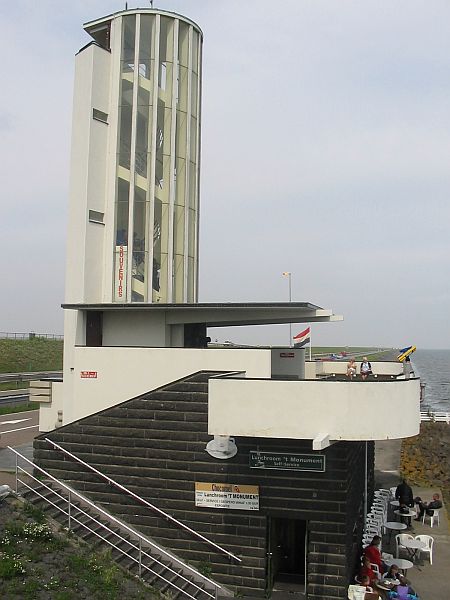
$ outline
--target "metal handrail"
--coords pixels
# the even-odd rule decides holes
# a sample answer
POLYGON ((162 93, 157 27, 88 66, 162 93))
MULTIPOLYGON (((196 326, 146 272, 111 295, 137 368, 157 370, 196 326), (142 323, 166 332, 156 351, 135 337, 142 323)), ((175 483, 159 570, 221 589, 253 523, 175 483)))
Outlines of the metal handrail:
POLYGON ((189 527, 163 511, 130 490, 126 487, 120 484, 91 465, 90 465, 48 438, 43 438, 49 443, 92 471, 113 485, 130 495, 137 500, 150 508, 168 520, 187 531, 231 558, 239 562, 243 561, 238 557, 189 527))
MULTIPOLYGON (((137 559, 118 546, 102 536, 92 529, 85 523, 82 522, 71 514, 70 507, 70 493, 69 496, 69 510, 66 511, 41 494, 36 490, 20 479, 17 480, 28 489, 50 504, 69 518, 69 522, 74 521, 94 535, 129 558, 134 562, 138 563, 140 570, 144 568, 173 587, 187 595, 194 600, 196 600, 195 597, 184 591, 175 584, 171 582, 146 565, 142 563, 142 558, 137 559)), ((186 581, 214 599, 214 595, 210 594, 205 590, 201 588, 191 581, 178 574, 172 569, 163 563, 141 550, 140 546, 136 546, 81 509, 77 506, 77 510, 87 516, 93 521, 99 525, 108 532, 111 533, 132 547, 153 560, 186 581)), ((67 500, 51 488, 38 480, 36 477, 30 476, 33 479, 38 482, 61 499, 65 501, 67 500)), ((20 470, 26 473, 25 470, 19 467, 20 470)))
MULTIPOLYGON (((65 514, 71 519, 76 521, 81 525, 86 528, 99 537, 96 533, 84 524, 42 495, 36 490, 27 485, 27 483, 19 479, 17 474, 19 469, 25 473, 32 479, 37 482, 62 499, 66 501, 66 499, 43 482, 17 465, 17 458, 18 456, 68 492, 70 501, 70 496, 73 495, 77 497, 96 511, 102 514, 108 519, 116 523, 122 528, 138 538, 141 544, 143 542, 149 545, 172 561, 178 563, 198 577, 212 586, 217 590, 222 589, 221 586, 155 543, 124 523, 90 500, 31 461, 11 447, 7 446, 16 456, 16 486, 18 481, 38 495, 44 500, 65 514)), ((108 531, 120 538, 146 556, 161 565, 203 592, 212 598, 216 597, 203 588, 199 587, 194 581, 188 579, 160 561, 147 553, 139 547, 134 546, 130 541, 123 538, 104 524, 100 522, 77 506, 77 510, 84 514, 108 531)), ((133 560, 137 560, 125 552, 120 548, 111 544, 108 540, 101 538, 108 543, 133 560)), ((157 573, 153 573, 176 588, 176 585, 166 580, 157 573)), ((153 572, 149 567, 142 565, 145 568, 153 572)), ((180 590, 185 594, 189 595, 186 591, 180 590)))

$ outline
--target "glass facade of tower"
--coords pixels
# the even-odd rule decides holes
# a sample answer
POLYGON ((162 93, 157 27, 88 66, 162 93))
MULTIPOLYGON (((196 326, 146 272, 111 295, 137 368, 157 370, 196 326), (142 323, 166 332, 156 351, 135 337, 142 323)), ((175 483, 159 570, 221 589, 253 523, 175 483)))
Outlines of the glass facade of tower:
POLYGON ((122 16, 120 60, 120 84, 118 116, 117 167, 115 198, 114 302, 195 302, 197 298, 197 269, 199 170, 201 34, 192 24, 174 16, 138 13, 122 16))

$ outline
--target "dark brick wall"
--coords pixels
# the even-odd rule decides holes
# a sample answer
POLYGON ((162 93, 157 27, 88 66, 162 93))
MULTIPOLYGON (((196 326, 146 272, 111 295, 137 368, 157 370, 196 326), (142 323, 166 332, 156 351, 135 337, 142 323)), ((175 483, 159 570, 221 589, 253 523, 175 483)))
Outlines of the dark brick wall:
POLYGON ((207 435, 207 374, 193 376, 64 427, 47 436, 101 471, 220 545, 242 558, 242 563, 236 564, 207 545, 194 539, 99 479, 71 460, 63 460, 60 452, 52 451, 41 435, 35 442, 35 457, 38 463, 58 477, 70 481, 72 485, 175 553, 192 562, 211 564, 214 579, 241 593, 263 597, 266 583, 267 516, 307 520, 308 524, 308 596, 309 600, 342 599, 352 575, 360 548, 364 480, 364 443, 341 441, 322 452, 326 457, 326 473, 249 469, 249 450, 300 453, 312 453, 311 441, 256 438, 235 438, 239 454, 228 460, 214 459, 205 452, 205 445, 212 438, 207 435), (260 512, 195 508, 194 482, 206 482, 260 485, 260 512))

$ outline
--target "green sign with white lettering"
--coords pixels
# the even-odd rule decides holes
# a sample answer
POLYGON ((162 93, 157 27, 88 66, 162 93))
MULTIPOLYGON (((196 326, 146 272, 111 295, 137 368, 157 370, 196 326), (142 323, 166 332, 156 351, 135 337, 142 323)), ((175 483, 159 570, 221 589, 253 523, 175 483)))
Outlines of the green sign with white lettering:
POLYGON ((325 472, 325 455, 306 454, 274 453, 270 452, 250 451, 249 458, 249 468, 262 469, 292 470, 297 471, 306 471, 325 472))

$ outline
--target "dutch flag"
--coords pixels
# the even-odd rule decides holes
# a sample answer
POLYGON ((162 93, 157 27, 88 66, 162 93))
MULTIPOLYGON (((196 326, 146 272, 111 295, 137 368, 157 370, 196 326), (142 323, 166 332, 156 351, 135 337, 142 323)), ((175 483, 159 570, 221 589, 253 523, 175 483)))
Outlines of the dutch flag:
POLYGON ((294 343, 294 347, 299 348, 303 347, 305 345, 310 342, 310 326, 303 331, 293 337, 294 343))

